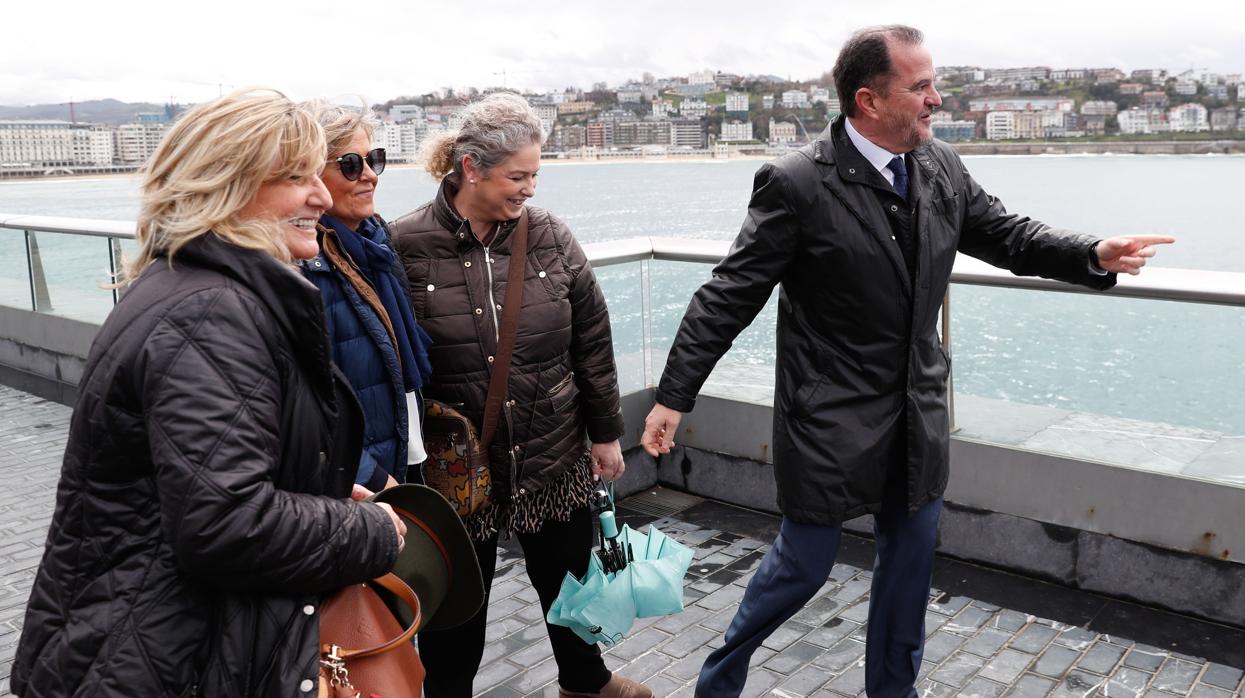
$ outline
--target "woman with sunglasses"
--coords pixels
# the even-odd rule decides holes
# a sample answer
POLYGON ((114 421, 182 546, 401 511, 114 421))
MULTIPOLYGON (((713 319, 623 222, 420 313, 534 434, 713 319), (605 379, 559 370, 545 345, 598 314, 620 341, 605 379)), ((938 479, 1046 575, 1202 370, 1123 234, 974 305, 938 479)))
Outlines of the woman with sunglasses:
POLYGON ((306 104, 325 131, 328 151, 322 178, 332 198, 332 206, 319 220, 320 255, 301 263, 303 273, 321 291, 333 360, 347 376, 365 413, 364 446, 355 483, 374 492, 409 480, 420 482, 419 468, 408 468, 426 459, 420 428, 421 405, 419 391, 431 370, 427 353, 429 339, 412 316, 406 277, 392 248, 390 231, 374 209, 374 191, 385 165, 385 150, 370 147, 377 122, 370 112, 316 101, 306 104))

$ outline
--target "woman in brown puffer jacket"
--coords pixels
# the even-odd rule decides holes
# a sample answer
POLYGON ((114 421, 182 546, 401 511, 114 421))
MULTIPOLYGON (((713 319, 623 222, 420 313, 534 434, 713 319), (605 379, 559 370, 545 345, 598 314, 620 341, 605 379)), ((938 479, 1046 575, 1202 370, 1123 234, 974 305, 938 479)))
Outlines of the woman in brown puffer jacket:
MULTIPOLYGON (((504 304, 514 230, 526 208, 529 228, 522 302, 505 399, 490 454, 493 504, 466 518, 487 587, 492 583, 499 532, 516 533, 525 553, 528 573, 546 615, 567 572, 582 577, 591 553, 593 530, 588 504, 596 475, 611 480, 621 476, 624 466, 619 442, 623 428, 609 320, 604 298, 584 253, 565 224, 545 210, 524 204, 534 194, 543 134, 537 115, 521 96, 497 93, 466 108, 461 129, 431 137, 425 146, 426 168, 442 184, 435 199, 393 223, 396 247, 409 277, 416 319, 432 338, 432 378, 423 391, 426 397, 457 405, 480 428, 504 304)), ((457 629, 419 634, 420 653, 427 671, 425 690, 428 698, 469 697, 484 648, 487 600, 475 618, 457 629)), ((643 685, 608 672, 597 646, 586 644, 566 627, 546 625, 558 667, 561 696, 652 696, 643 685)))

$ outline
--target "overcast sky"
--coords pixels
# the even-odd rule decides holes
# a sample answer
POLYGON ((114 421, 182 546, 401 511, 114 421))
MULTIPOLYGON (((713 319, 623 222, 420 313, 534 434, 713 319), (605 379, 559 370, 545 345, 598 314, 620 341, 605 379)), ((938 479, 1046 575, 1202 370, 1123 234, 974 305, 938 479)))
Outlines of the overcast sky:
POLYGON ((110 97, 127 101, 198 102, 238 86, 274 86, 295 97, 361 95, 371 103, 442 88, 493 85, 545 89, 605 81, 613 85, 648 71, 660 77, 707 69, 811 79, 830 69, 841 42, 855 27, 900 21, 923 29, 937 65, 1163 68, 1205 68, 1224 73, 1245 73, 1245 0, 1199 0, 1192 2, 1118 2, 1114 0, 1033 0, 1029 2, 864 0, 849 3, 827 0, 556 0, 374 0, 370 2, 223 0, 178 3, 166 0, 5 0, 0 10, 0 105, 81 101, 110 97))

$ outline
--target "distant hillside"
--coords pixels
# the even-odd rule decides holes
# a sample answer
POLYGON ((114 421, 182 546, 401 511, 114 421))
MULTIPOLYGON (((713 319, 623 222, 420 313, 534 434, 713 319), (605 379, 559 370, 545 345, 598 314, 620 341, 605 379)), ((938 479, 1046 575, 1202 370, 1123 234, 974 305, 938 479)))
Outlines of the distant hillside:
MULTIPOLYGON (((101 123, 117 125, 134 121, 138 113, 164 111, 165 105, 146 103, 127 103, 112 99, 79 102, 74 104, 74 118, 79 122, 101 123)), ((70 120, 70 111, 68 103, 23 106, 8 106, 0 105, 0 120, 51 119, 70 120)))

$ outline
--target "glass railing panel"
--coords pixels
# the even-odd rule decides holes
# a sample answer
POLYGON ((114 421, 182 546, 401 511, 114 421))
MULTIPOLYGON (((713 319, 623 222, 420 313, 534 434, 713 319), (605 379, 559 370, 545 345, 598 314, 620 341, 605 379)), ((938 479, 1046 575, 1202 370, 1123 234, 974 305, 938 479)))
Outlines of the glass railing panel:
POLYGON ((106 285, 112 282, 109 259, 109 243, 108 238, 60 233, 40 232, 34 235, 38 250, 38 264, 47 288, 47 306, 40 300, 38 311, 60 316, 100 324, 113 307, 113 293, 106 285))
POLYGON ((954 285, 951 296, 956 425, 961 436, 1027 449, 1175 474, 1245 484, 1245 350, 1245 308, 954 285))
MULTIPOLYGON (((750 326, 737 337, 732 347, 720 361, 702 389, 701 394, 728 398, 750 403, 771 404, 773 397, 776 313, 778 292, 776 287, 769 301, 750 326)), ((651 262, 652 338, 653 381, 659 380, 675 335, 694 292, 711 277, 712 266, 705 263, 664 262, 651 262)))
POLYGON ((623 395, 643 390, 646 386, 644 319, 642 261, 594 269, 609 309, 611 329, 620 390, 623 395))
POLYGON ((0 305, 27 310, 31 309, 30 281, 24 232, 0 228, 0 305))

